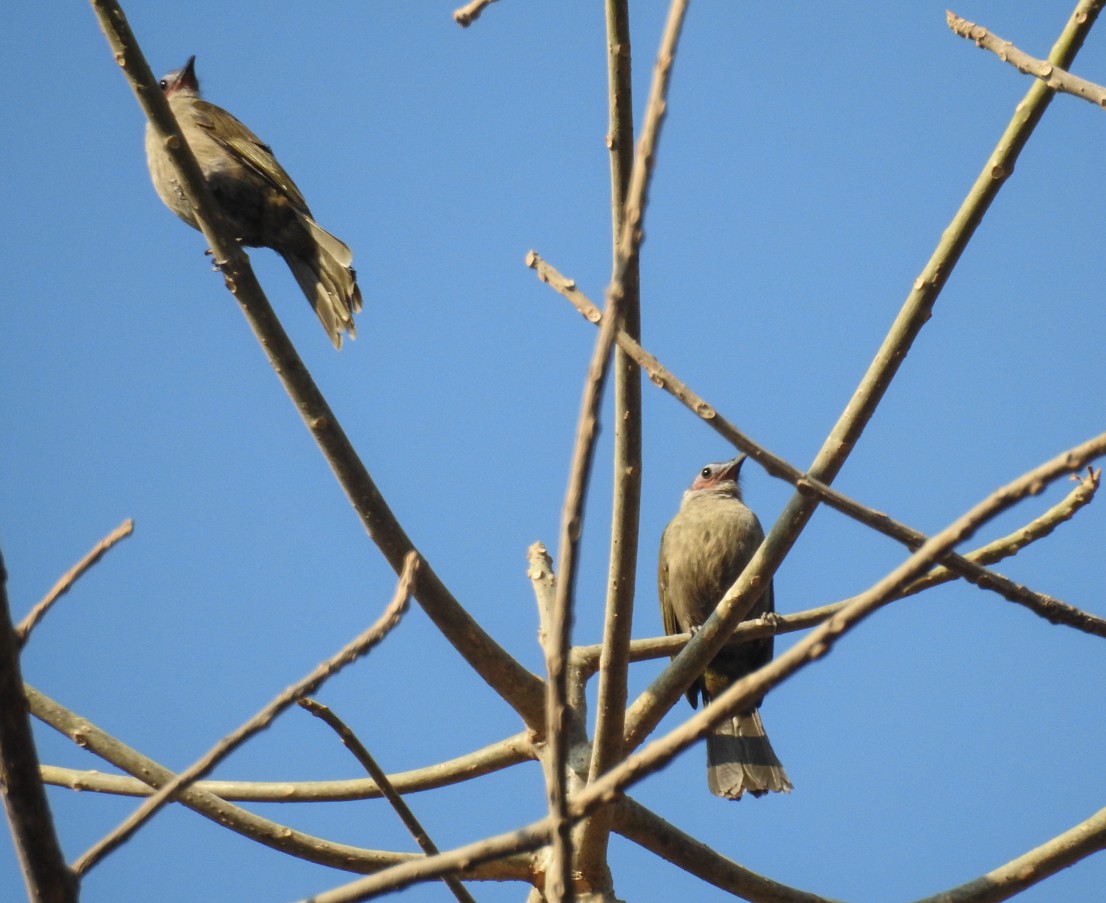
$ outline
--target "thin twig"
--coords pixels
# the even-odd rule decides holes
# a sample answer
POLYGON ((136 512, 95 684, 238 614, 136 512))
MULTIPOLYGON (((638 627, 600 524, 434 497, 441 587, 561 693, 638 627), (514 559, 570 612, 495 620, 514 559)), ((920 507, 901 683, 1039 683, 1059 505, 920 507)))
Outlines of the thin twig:
POLYGON ((546 716, 548 751, 549 806, 555 825, 550 876, 544 892, 551 901, 571 903, 573 898, 571 825, 566 818, 567 800, 565 770, 568 749, 567 662, 571 639, 572 603, 576 578, 576 550, 582 530, 583 511, 598 426, 598 411, 616 334, 621 326, 621 311, 625 296, 626 273, 635 265, 643 236, 642 222, 655 161, 657 144, 667 105, 667 92, 676 48, 687 7, 687 0, 672 0, 655 67, 640 141, 635 156, 614 272, 607 294, 607 307, 588 370, 578 422, 570 475, 561 519, 557 587, 551 627, 552 637, 546 653, 547 674, 546 716))
MULTIPOLYGON (((471 752, 433 765, 391 774, 389 780, 399 793, 415 793, 436 789, 493 773, 538 758, 526 731, 471 752)), ((228 801, 297 803, 340 802, 380 798, 382 794, 378 785, 368 778, 342 780, 304 781, 254 781, 206 780, 197 782, 194 786, 228 801)), ((88 791, 130 796, 150 796, 150 786, 143 781, 126 776, 41 764, 40 770, 44 783, 79 791, 88 791)), ((105 760, 121 767, 108 750, 105 760)), ((88 750, 100 755, 100 749, 89 746, 88 750)))
POLYGON ((474 22, 486 8, 497 0, 472 0, 464 6, 454 11, 453 18, 459 25, 466 28, 474 22))
POLYGON ((206 775, 224 758, 248 739, 268 727, 275 717, 302 698, 316 691, 325 681, 348 665, 367 654, 399 621, 406 608, 418 577, 419 559, 413 552, 408 558, 391 601, 378 621, 304 678, 286 689, 248 721, 214 745, 206 754, 158 790, 115 829, 95 844, 74 863, 73 869, 79 876, 84 874, 104 857, 123 843, 140 827, 184 788, 206 775))
MULTIPOLYGON (((428 855, 436 855, 439 851, 427 832, 390 782, 385 772, 346 723, 327 706, 309 698, 299 699, 299 705, 331 727, 354 756, 378 785, 385 797, 420 847, 428 855)), ((475 903, 473 898, 456 877, 447 874, 442 880, 460 903, 475 903)))
POLYGON ((544 649, 548 641, 548 630, 556 593, 556 580, 553 572, 552 561, 543 543, 535 542, 528 549, 527 554, 528 566, 527 575, 533 586, 538 611, 539 635, 539 646, 544 649))
POLYGON ((76 903, 78 896, 78 879, 65 862, 39 770, 39 761, 28 714, 19 658, 19 638, 12 623, 7 594, 7 574, 2 555, 0 555, 0 791, 30 903, 76 903))
MULTIPOLYGON (((639 538, 642 467, 642 430, 641 377, 638 366, 625 351, 616 347, 613 364, 614 388, 613 490, 607 592, 589 781, 621 759, 624 717, 628 694, 628 649, 632 631, 639 538)), ((607 142, 610 155, 613 251, 612 279, 618 266, 618 243, 624 228, 634 155, 629 0, 605 0, 609 120, 607 142)), ((610 881, 607 863, 610 811, 605 808, 584 823, 580 832, 577 865, 584 884, 593 889, 605 886, 610 881)), ((640 335, 640 282, 637 258, 628 265, 623 277, 622 333, 638 339, 640 335)))
MULTIPOLYGON (((178 168, 179 182, 197 214, 198 222, 230 291, 238 302, 268 359, 369 534, 397 575, 402 571, 406 557, 417 549, 395 517, 281 325, 253 273, 246 256, 221 221, 207 184, 115 0, 91 0, 107 39, 152 126, 178 168)), ((437 627, 477 673, 536 731, 544 728, 544 689, 541 681, 500 647, 457 601, 421 554, 418 602, 437 627)))
MULTIPOLYGON (((866 506, 798 469, 740 431, 710 404, 695 393, 638 343, 623 332, 618 337, 619 345, 633 357, 649 375, 652 382, 669 392, 736 447, 758 462, 769 474, 792 484, 801 492, 811 493, 836 510, 916 550, 927 538, 924 534, 895 520, 882 512, 866 506)), ((1091 634, 1106 637, 1106 621, 1044 594, 1035 592, 983 567, 989 560, 969 558, 950 552, 942 563, 957 575, 982 588, 997 592, 1009 600, 1026 607, 1052 623, 1067 625, 1091 634)), ((588 321, 594 324, 601 322, 603 314, 577 287, 574 281, 565 277, 535 252, 529 251, 526 264, 534 269, 538 277, 572 303, 588 321)), ((1093 472, 1084 481, 1085 485, 1053 510, 1024 529, 1031 530, 1030 538, 1047 533, 1059 521, 1071 517, 1075 510, 1090 501, 1098 487, 1098 476, 1093 472)), ((1002 539, 993 545, 1010 549, 1005 554, 1013 554, 1020 546, 1003 545, 1002 539)), ((989 561, 996 561, 1006 555, 997 555, 989 561)))
POLYGON ((956 34, 972 41, 979 47, 988 50, 1023 73, 1039 78, 1051 89, 1078 97, 1106 109, 1106 87, 1074 75, 1045 60, 1033 57, 1019 49, 1010 42, 995 36, 985 28, 966 20, 947 10, 946 15, 949 28, 956 34))
MULTIPOLYGON (((239 790, 240 782, 202 781, 182 790, 177 802, 217 824, 276 851, 310 862, 351 872, 364 873, 422 857, 418 854, 368 849, 334 842, 304 833, 227 802, 218 791, 221 786, 239 790)), ((90 776, 89 788, 133 795, 149 795, 153 788, 164 786, 176 776, 174 772, 123 743, 94 724, 29 686, 25 685, 28 702, 33 715, 78 745, 134 777, 101 774, 90 776)), ((471 877, 489 880, 532 880, 532 868, 529 857, 503 859, 472 869, 471 877)), ((271 785, 277 793, 243 794, 242 798, 280 803, 279 785, 271 785)), ((290 800, 296 796, 293 789, 304 785, 284 784, 290 800)), ((336 793, 334 798, 366 798, 364 793, 354 797, 344 797, 336 793)))
POLYGON ((134 523, 132 519, 127 519, 97 543, 95 547, 59 579, 43 599, 36 604, 15 629, 20 646, 25 644, 32 630, 61 596, 68 592, 75 582, 90 568, 99 561, 102 556, 119 541, 133 533, 134 523))

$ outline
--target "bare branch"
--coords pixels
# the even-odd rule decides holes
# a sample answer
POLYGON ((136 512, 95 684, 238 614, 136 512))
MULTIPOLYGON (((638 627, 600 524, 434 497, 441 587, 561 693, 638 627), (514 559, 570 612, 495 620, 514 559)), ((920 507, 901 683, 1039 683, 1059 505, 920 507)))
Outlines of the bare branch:
POLYGON ((32 630, 60 597, 70 590, 73 584, 111 548, 122 539, 132 534, 134 526, 133 520, 127 519, 97 543, 95 547, 59 579, 43 599, 38 602, 16 628, 17 637, 20 645, 25 644, 32 630))
MULTIPOLYGON (((352 872, 366 873, 421 857, 416 854, 367 849, 333 842, 307 834, 260 816, 227 802, 206 788, 234 782, 199 782, 184 789, 177 799, 181 804, 218 824, 274 850, 312 862, 352 872)), ((130 782, 141 785, 147 795, 152 787, 163 787, 177 776, 172 771, 121 742, 86 719, 79 716, 33 688, 24 685, 32 714, 77 744, 135 777, 134 779, 111 775, 98 775, 91 789, 112 790, 112 783, 130 782)), ((507 858, 472 870, 471 876, 493 880, 530 880, 532 869, 527 858, 507 858)), ((257 799, 281 801, 270 794, 257 799)), ((119 790, 130 793, 132 789, 129 784, 119 790)))
POLYGON ((7 571, 0 555, 0 790, 30 903, 76 903, 78 896, 78 880, 65 862, 39 771, 39 762, 28 715, 19 659, 19 638, 12 623, 7 594, 7 571))
POLYGON ((250 720, 215 744, 206 754, 163 786, 142 804, 114 830, 95 844, 74 863, 73 868, 78 875, 82 875, 125 841, 153 815, 183 789, 208 773, 227 755, 251 737, 268 727, 274 718, 299 700, 316 691, 331 676, 366 654, 385 637, 398 622, 406 608, 418 575, 419 559, 413 552, 408 558, 393 598, 378 621, 300 681, 286 689, 250 720))
MULTIPOLYGON (((197 215, 198 223, 232 294, 239 303, 262 348, 370 536, 398 576, 408 555, 418 551, 391 511, 273 311, 249 265, 248 259, 223 223, 209 189, 117 3, 112 0, 91 0, 104 32, 158 138, 163 141, 179 171, 180 183, 197 215)), ((544 725, 542 682, 502 649, 459 604, 422 555, 418 602, 441 631, 477 673, 514 708, 531 728, 539 731, 544 725)))
POLYGON ((666 110, 669 79, 679 36, 687 7, 687 0, 672 0, 656 63, 640 141, 633 164, 614 272, 607 294, 607 308, 590 362, 579 416, 570 475, 563 508, 560 531, 557 590, 551 624, 551 641, 546 652, 547 673, 546 719, 550 776, 549 803, 554 822, 552 882, 547 881, 546 896, 557 903, 573 900, 570 822, 566 818, 565 766, 568 752, 567 695, 567 662, 571 639, 572 603, 576 578, 576 551, 582 530, 582 517, 598 425, 598 411, 615 337, 621 325, 627 273, 635 266, 643 236, 642 224, 661 126, 666 110))
POLYGON ((454 20, 461 26, 466 28, 474 22, 486 8, 497 0, 472 0, 464 6, 454 11, 453 16, 454 20))
MULTIPOLYGON (((342 741, 377 784, 387 800, 420 847, 428 855, 436 855, 439 851, 429 835, 389 781, 386 774, 355 734, 330 708, 312 699, 299 699, 299 705, 322 720, 336 732, 342 741)), ((457 900, 463 903, 476 903, 460 881, 452 876, 443 876, 443 881, 457 900)))
MULTIPOLYGON (((636 579, 642 469, 642 419, 640 370, 626 351, 616 348, 614 363, 614 443, 613 490, 607 595, 598 683, 594 738, 588 779, 606 771, 622 757, 622 736, 627 699, 628 651, 632 629, 636 579)), ((630 28, 628 0, 605 0, 606 20, 609 121, 607 143, 610 153, 613 254, 612 280, 617 274, 619 240, 624 228, 634 153, 630 28)), ((610 811, 605 809, 584 823, 579 842, 578 867, 585 885, 594 888, 610 883, 606 857, 610 811)), ((623 323, 619 334, 640 337, 640 284, 637 257, 627 264, 623 279, 623 323)))
MULTIPOLYGON (((469 753, 432 765, 389 775, 389 781, 400 793, 413 793, 431 790, 479 777, 538 758, 526 731, 469 753)), ((194 786, 210 794, 229 801, 297 803, 302 802, 337 802, 379 798, 383 795, 379 786, 369 779, 309 781, 265 781, 199 780, 194 786)), ((89 791, 131 796, 148 796, 151 792, 148 784, 130 777, 42 764, 40 769, 44 783, 81 791, 89 791)), ((107 748, 105 759, 122 768, 107 748)), ((66 734, 65 729, 52 721, 46 722, 66 734)), ((90 751, 101 755, 99 748, 88 747, 90 751)), ((77 718, 70 712, 63 717, 77 718)), ((56 711, 67 713, 61 706, 56 711)))
POLYGON ((1020 50, 1010 42, 993 35, 985 28, 968 21, 946 10, 948 27, 956 34, 972 41, 979 47, 988 50, 1023 73, 1039 78, 1051 89, 1076 96, 1102 108, 1106 108, 1106 87, 1071 74, 1047 61, 1033 57, 1020 50))
POLYGON ((614 829, 621 835, 705 881, 731 893, 759 903, 833 903, 826 898, 786 886, 756 873, 721 855, 706 845, 683 832, 631 798, 623 797, 616 806, 611 807, 614 829))

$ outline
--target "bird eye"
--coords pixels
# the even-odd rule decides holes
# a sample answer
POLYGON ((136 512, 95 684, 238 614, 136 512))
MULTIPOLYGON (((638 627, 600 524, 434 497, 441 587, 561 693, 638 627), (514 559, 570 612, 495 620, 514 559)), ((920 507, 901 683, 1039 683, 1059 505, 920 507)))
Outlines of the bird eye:
POLYGON ((161 79, 158 83, 160 89, 164 91, 168 88, 168 81, 165 79, 161 79))
POLYGON ((701 478, 706 479, 711 476, 711 468, 708 466, 703 468, 700 474, 701 478))

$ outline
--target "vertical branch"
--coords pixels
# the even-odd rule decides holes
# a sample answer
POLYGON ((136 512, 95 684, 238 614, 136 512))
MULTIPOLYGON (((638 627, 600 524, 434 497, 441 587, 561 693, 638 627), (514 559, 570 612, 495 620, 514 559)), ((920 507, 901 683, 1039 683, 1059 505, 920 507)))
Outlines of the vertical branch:
POLYGON ((74 874, 67 866, 60 847, 39 770, 39 762, 30 725, 19 660, 20 640, 12 623, 6 588, 7 576, 2 557, 0 557, 0 788, 18 859, 22 868, 29 901, 33 903, 77 903, 78 883, 74 874))
MULTIPOLYGON (((605 772, 621 758, 623 725, 627 698, 627 675, 636 575, 642 464, 641 384, 639 367, 624 350, 616 347, 614 365, 614 461, 611 539, 605 621, 599 667, 595 732, 589 780, 605 772)), ((633 162, 632 68, 628 0, 606 0, 609 111, 607 145, 610 152, 612 231, 612 279, 618 265, 618 243, 625 225, 627 199, 633 162)), ((604 871, 612 810, 606 807, 584 823, 579 852, 579 868, 587 883, 594 887, 604 871)), ((623 331, 635 339, 640 338, 639 266, 636 257, 624 273, 623 331)))
POLYGON ((571 605, 576 581, 576 552, 582 530, 583 509, 598 423, 598 408, 616 334, 621 330, 626 274, 636 263, 643 234, 642 223, 658 140, 667 105, 666 97, 676 47, 689 0, 672 0, 658 55, 642 135, 633 166, 614 275, 607 292, 607 306, 588 370, 575 441, 572 465, 561 521, 557 590, 552 614, 550 643, 546 651, 548 680, 546 698, 547 733, 549 748, 549 802, 552 823, 552 864, 546 895, 550 900, 573 900, 571 822, 568 817, 565 768, 568 747, 567 724, 567 663, 572 621, 571 605))
MULTIPOLYGON (((1054 95, 1043 82, 1036 82, 1016 108, 1012 119, 911 290, 869 368, 810 467, 808 475, 829 485, 839 472, 925 322, 956 263, 999 190, 1013 171, 1015 162, 1054 95)), ((753 559, 712 615, 673 662, 631 706, 627 713, 626 742, 632 746, 638 745, 720 649, 746 614, 764 584, 770 579, 813 514, 819 500, 798 490, 790 499, 753 559)), ((1067 68, 1081 46, 1103 4, 1103 0, 1080 0, 1048 58, 1052 64, 1067 68)))

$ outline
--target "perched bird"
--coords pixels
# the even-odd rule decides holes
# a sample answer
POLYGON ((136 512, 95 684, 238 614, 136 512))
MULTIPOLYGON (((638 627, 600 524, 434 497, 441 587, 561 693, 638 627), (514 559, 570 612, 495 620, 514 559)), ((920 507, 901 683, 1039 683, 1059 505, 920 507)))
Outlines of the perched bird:
MULTIPOLYGON (((764 539, 764 533, 756 516, 743 502, 738 480, 745 454, 726 462, 710 464, 703 468, 683 496, 679 510, 662 534, 658 570, 659 600, 666 635, 695 631, 704 623, 745 568, 764 539)), ((746 790, 754 796, 792 790, 791 784, 766 735, 758 711, 760 700, 748 709, 720 722, 707 737, 708 785, 712 794, 738 800, 746 790)), ((706 705, 736 681, 770 661, 774 650, 772 637, 724 647, 686 693, 693 708, 701 695, 706 705)), ((752 619, 774 610, 773 587, 770 582, 747 616, 752 619)))
MULTIPOLYGON (((363 307, 349 247, 316 224, 301 193, 267 146, 233 115, 201 98, 192 56, 182 69, 169 73, 159 83, 206 180, 236 238, 247 247, 271 247, 284 258, 336 348, 341 348, 342 331, 356 337, 352 315, 363 307)), ((197 229, 196 215, 177 181, 177 174, 161 141, 147 124, 146 149, 151 178, 160 198, 176 215, 197 229)))

